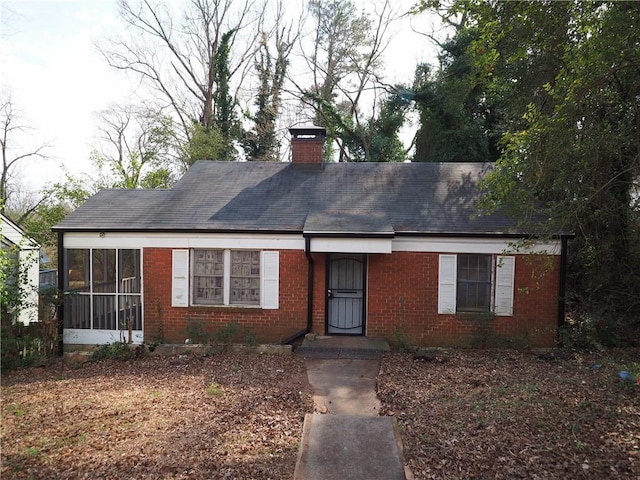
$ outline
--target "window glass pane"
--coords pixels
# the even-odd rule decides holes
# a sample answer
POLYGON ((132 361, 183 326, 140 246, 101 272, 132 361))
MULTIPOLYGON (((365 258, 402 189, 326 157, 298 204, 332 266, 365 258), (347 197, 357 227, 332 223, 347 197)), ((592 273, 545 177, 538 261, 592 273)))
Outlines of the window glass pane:
POLYGON ((196 304, 223 304, 224 270, 224 252, 220 250, 193 250, 194 271, 193 284, 193 302, 196 304))
POLYGON ((458 279, 457 288, 457 310, 461 312, 489 312, 491 307, 491 271, 492 259, 491 255, 462 254, 458 256, 458 268, 457 275, 458 279))
POLYGON ((114 249, 95 249, 92 256, 93 266, 93 293, 112 293, 116 292, 116 253, 114 249))
POLYGON ((141 293, 141 285, 140 250, 136 249, 123 249, 118 251, 119 293, 141 293))
POLYGON ((260 304, 260 251, 231 251, 231 282, 230 303, 239 304, 260 304))
POLYGON ((86 249, 65 249, 65 257, 66 267, 64 271, 67 273, 65 280, 65 289, 71 291, 81 291, 88 292, 90 288, 90 265, 89 258, 90 250, 86 249))

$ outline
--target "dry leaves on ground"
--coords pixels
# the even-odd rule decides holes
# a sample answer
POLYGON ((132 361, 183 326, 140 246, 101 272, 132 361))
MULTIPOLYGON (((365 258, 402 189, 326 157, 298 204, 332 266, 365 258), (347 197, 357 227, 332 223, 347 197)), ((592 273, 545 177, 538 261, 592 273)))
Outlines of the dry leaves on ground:
POLYGON ((87 364, 75 369, 61 369, 60 365, 43 369, 22 370, 3 376, 2 397, 2 478, 29 479, 124 479, 280 479, 293 477, 304 416, 312 407, 303 359, 293 356, 248 354, 220 354, 207 358, 193 356, 151 357, 126 362, 110 360, 87 364))
MULTIPOLYGON (((210 357, 152 357, 124 362, 109 360, 64 370, 59 367, 21 370, 2 377, 2 478, 31 479, 133 478, 140 479, 283 479, 292 478, 305 414, 313 409, 303 359, 295 356, 244 354, 221 354, 210 357)), ((596 355, 560 352, 553 356, 514 351, 445 351, 416 361, 412 355, 390 354, 383 356, 377 390, 383 405, 382 413, 396 416, 404 446, 404 458, 417 480, 484 478, 566 479, 640 478, 640 386, 619 379, 618 369, 640 366, 640 350, 628 350, 596 355)))
POLYGON ((640 479, 640 386, 620 379, 617 374, 621 368, 639 367, 640 350, 627 350, 593 355, 565 352, 541 355, 530 352, 506 351, 443 351, 419 361, 411 355, 392 354, 384 356, 378 382, 378 394, 383 404, 383 414, 393 414, 397 419, 404 446, 405 459, 417 479, 521 478, 526 479, 640 479))

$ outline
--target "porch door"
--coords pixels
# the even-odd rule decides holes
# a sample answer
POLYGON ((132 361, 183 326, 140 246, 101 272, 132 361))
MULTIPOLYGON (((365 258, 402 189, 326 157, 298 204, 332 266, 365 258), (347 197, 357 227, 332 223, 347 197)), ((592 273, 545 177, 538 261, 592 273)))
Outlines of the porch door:
POLYGON ((364 335, 364 321, 365 305, 364 298, 365 264, 363 255, 331 255, 328 262, 327 301, 327 334, 364 335))

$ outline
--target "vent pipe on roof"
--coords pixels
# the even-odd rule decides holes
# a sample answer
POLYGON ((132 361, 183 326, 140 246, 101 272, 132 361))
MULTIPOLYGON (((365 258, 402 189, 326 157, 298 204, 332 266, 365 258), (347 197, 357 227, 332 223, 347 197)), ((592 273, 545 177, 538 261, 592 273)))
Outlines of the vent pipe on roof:
POLYGON ((292 136, 291 142, 292 162, 294 165, 315 166, 321 166, 323 159, 323 146, 326 135, 326 129, 322 127, 312 126, 307 127, 300 127, 290 128, 289 131, 292 136))

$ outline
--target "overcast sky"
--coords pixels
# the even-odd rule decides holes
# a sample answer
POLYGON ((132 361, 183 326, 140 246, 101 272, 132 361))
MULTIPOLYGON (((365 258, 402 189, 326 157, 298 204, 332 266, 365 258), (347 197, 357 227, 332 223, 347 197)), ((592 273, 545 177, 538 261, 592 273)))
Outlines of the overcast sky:
MULTIPOLYGON (((0 0, 0 87, 11 92, 13 102, 19 111, 21 123, 32 127, 27 136, 19 139, 23 152, 31 145, 50 144, 48 160, 24 163, 19 173, 19 180, 27 190, 36 191, 46 184, 63 178, 63 167, 73 174, 90 171, 89 155, 94 141, 96 128, 93 113, 105 108, 115 101, 122 103, 133 94, 136 84, 125 80, 122 74, 109 67, 96 51, 94 44, 95 40, 116 34, 122 28, 117 16, 116 0, 20 0, 0 0)), ((408 18, 401 27, 388 52, 388 83, 411 80, 417 61, 433 58, 433 52, 425 38, 412 32, 408 18)), ((408 6, 412 6, 412 0, 401 0, 408 6)), ((362 0, 355 3, 369 3, 362 0)))

